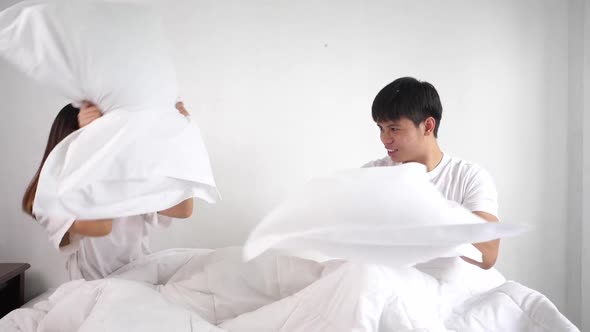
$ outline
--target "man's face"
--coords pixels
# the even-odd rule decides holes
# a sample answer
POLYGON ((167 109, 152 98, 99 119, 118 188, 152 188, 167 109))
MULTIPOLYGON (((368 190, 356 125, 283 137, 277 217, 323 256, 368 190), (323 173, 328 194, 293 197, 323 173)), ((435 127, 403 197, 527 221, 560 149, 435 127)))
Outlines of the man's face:
POLYGON ((395 121, 384 121, 376 123, 380 130, 380 138, 392 161, 400 163, 413 162, 419 162, 426 149, 426 145, 424 133, 424 124, 422 122, 417 128, 412 121, 406 118, 402 118, 395 121))

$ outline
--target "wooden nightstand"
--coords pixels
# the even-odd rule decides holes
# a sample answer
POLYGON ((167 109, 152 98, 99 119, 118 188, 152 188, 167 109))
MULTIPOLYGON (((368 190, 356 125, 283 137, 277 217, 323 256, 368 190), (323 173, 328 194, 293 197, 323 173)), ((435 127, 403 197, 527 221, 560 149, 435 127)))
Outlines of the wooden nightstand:
POLYGON ((25 272, 31 265, 24 263, 0 263, 0 318, 1 318, 11 311, 18 308, 24 304, 24 285, 25 280, 24 276, 25 272))

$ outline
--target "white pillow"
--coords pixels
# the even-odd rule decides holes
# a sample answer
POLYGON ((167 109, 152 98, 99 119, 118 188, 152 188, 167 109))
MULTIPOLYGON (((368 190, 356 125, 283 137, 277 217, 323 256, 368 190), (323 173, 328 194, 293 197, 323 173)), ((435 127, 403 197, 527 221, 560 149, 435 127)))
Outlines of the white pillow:
POLYGON ((394 167, 372 168, 348 170, 313 179, 301 190, 287 199, 262 220, 252 232, 244 248, 245 259, 252 259, 270 248, 284 249, 291 254, 317 260, 336 258, 393 265, 408 265, 426 261, 436 257, 447 257, 465 255, 464 248, 474 248, 470 244, 518 234, 525 228, 518 225, 487 222, 455 203, 445 199, 429 180, 424 165, 411 163, 394 167))
POLYGON ((28 1, 13 6, 0 13, 0 55, 31 78, 53 88, 56 92, 77 104, 87 99, 100 107, 106 114, 88 126, 70 135, 52 151, 42 170, 33 209, 36 216, 62 220, 108 218, 148 213, 168 208, 189 197, 198 197, 212 203, 219 198, 210 166, 208 154, 195 121, 181 116, 174 107, 177 96, 177 86, 175 72, 157 16, 147 7, 136 4, 76 1, 28 1))

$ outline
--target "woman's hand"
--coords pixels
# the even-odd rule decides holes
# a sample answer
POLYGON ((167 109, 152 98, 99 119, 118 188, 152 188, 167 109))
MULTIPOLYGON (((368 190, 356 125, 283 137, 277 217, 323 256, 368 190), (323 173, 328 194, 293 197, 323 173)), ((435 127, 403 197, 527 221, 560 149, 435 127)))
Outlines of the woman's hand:
POLYGON ((175 104, 176 109, 179 111, 180 115, 181 114, 188 117, 190 114, 186 109, 182 101, 180 101, 175 104))
POLYGON ((78 119, 79 127, 82 128, 86 126, 95 120, 101 117, 102 113, 100 109, 96 106, 86 101, 84 101, 81 107, 78 115, 78 119))

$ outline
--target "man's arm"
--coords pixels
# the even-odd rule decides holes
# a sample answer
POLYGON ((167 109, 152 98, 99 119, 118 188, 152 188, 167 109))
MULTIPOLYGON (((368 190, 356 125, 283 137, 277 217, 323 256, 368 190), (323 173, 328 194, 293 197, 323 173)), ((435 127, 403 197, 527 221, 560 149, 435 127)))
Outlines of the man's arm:
POLYGON ((193 198, 191 197, 172 207, 158 212, 159 214, 175 218, 188 218, 192 215, 193 211, 193 198))
MULTIPOLYGON (((460 257, 467 262, 486 270, 491 268, 495 265, 498 255, 500 240, 498 239, 491 241, 473 244, 473 246, 479 250, 482 254, 482 263, 466 257, 460 257)), ((480 217, 488 222, 499 222, 498 218, 492 214, 480 211, 474 211, 473 213, 480 217)))

